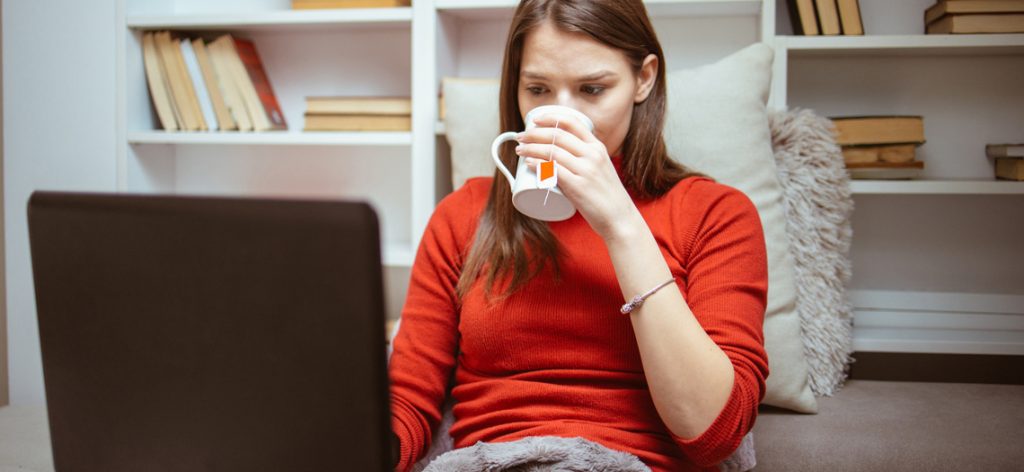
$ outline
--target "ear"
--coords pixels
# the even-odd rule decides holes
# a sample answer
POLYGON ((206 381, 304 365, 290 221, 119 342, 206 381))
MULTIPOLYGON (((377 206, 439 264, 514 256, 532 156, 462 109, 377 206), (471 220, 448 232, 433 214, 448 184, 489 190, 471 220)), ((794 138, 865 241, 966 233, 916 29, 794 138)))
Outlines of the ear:
POLYGON ((649 54, 644 60, 637 77, 637 84, 636 93, 633 101, 638 104, 646 100, 655 84, 659 67, 659 61, 657 56, 653 54, 649 54))

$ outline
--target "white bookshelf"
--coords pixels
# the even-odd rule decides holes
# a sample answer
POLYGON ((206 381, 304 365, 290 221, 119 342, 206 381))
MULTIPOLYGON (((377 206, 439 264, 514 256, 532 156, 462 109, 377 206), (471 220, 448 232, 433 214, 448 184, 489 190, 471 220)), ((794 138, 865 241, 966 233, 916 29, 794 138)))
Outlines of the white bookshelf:
POLYGON ((214 14, 144 15, 127 16, 126 21, 127 27, 131 29, 150 30, 162 29, 199 31, 211 29, 218 30, 231 30, 236 32, 247 33, 266 31, 307 31, 337 28, 360 28, 411 27, 412 9, 408 7, 398 8, 311 10, 276 10, 214 14))
MULTIPOLYGON (((118 73, 120 77, 118 183, 119 191, 360 198, 372 201, 382 216, 384 262, 392 272, 389 305, 393 313, 401 306, 405 280, 422 232, 437 202, 449 191, 443 123, 437 122, 437 95, 442 77, 497 77, 514 0, 415 0, 410 8, 290 11, 288 0, 119 0, 118 73), (261 133, 167 133, 156 129, 145 85, 138 42, 142 30, 235 32, 255 40, 289 123, 289 131, 261 133), (302 133, 303 97, 307 95, 405 95, 413 97, 413 131, 405 133, 302 133)), ((753 42, 765 41, 776 49, 771 106, 810 108, 826 116, 861 114, 923 114, 928 142, 918 150, 926 165, 922 180, 852 182, 855 196, 854 289, 873 294, 884 279, 888 296, 869 298, 871 307, 858 306, 857 349, 916 352, 1018 353, 1024 342, 1006 343, 1007 327, 986 308, 1001 296, 1022 296, 1019 289, 999 284, 1002 293, 979 294, 975 305, 958 308, 957 316, 904 313, 923 302, 939 313, 950 296, 982 292, 996 281, 1024 277, 1004 253, 1024 232, 1013 211, 1024 192, 1024 183, 993 181, 991 165, 976 149, 985 142, 1019 142, 1024 98, 1018 79, 1024 75, 1024 35, 923 35, 920 14, 933 0, 860 0, 868 34, 861 37, 791 37, 782 0, 647 0, 646 4, 664 48, 669 70, 710 63, 753 42), (992 243, 970 249, 988 266, 988 274, 964 260, 946 260, 964 242, 980 238, 992 243), (946 271, 927 266, 932 260, 945 261, 946 271), (919 246, 903 241, 908 227, 919 246), (919 229, 912 222, 934 212, 942 215, 923 219, 919 229)))
POLYGON ((995 181, 992 161, 985 158, 984 144, 1019 142, 1024 138, 1024 91, 1019 82, 1024 73, 1024 34, 954 35, 924 35, 922 13, 935 0, 859 0, 866 32, 864 36, 791 36, 784 1, 777 4, 776 54, 772 99, 774 108, 808 108, 826 116, 906 114, 924 116, 926 143, 916 150, 926 167, 920 180, 853 180, 850 185, 855 197, 853 257, 854 349, 864 351, 1021 355, 1024 351, 1024 312, 1020 304, 1024 286, 1011 281, 1024 278, 1019 242, 1024 236, 1024 223, 1019 216, 1024 200, 1024 182, 995 181))
POLYGON ((852 180, 851 189, 854 194, 905 195, 1024 195, 1024 182, 988 180, 968 181, 946 180, 852 180))
POLYGON ((777 49, 784 50, 789 57, 814 55, 829 56, 839 56, 860 55, 869 56, 892 55, 914 56, 927 55, 1017 55, 1024 54, 1024 35, 1020 34, 933 35, 909 35, 839 36, 780 36, 776 41, 777 49))
POLYGON ((260 133, 252 132, 241 133, 237 132, 175 132, 153 131, 128 132, 127 138, 128 144, 139 145, 150 144, 199 145, 218 144, 222 145, 255 146, 269 145, 288 146, 410 146, 412 141, 412 134, 408 132, 264 132, 260 133))
MULTIPOLYGON (((759 15, 762 7, 762 2, 758 0, 645 0, 645 6, 652 17, 659 18, 679 16, 732 16, 759 15)), ((517 0, 436 0, 433 5, 440 12, 457 16, 463 19, 475 20, 501 18, 506 17, 510 18, 518 2, 517 0)))

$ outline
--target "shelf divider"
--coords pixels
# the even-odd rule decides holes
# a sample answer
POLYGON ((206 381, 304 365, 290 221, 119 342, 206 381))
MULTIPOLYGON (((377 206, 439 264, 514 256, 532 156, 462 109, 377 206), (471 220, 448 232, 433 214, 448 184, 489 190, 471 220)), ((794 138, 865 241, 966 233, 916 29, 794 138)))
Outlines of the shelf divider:
POLYGON ((176 132, 154 131, 128 132, 128 144, 217 145, 338 145, 361 146, 411 146, 412 137, 410 132, 209 132, 176 132))

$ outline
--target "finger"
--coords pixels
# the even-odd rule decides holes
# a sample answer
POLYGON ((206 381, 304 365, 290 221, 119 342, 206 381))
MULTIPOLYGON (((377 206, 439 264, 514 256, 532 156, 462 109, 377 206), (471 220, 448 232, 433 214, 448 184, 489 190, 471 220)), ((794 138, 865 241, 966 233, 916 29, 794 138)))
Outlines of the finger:
POLYGON ((565 130, 578 137, 581 141, 590 143, 599 141, 594 135, 583 123, 580 119, 572 115, 566 114, 556 113, 546 113, 538 117, 533 120, 537 127, 554 127, 557 121, 558 127, 565 130))
POLYGON ((559 128, 549 127, 542 128, 536 127, 521 133, 517 137, 520 143, 533 144, 553 144, 565 149, 575 156, 581 156, 588 155, 590 149, 586 143, 576 136, 567 130, 559 128))
POLYGON ((529 143, 527 144, 522 144, 516 147, 516 152, 519 156, 541 160, 553 160, 557 163, 575 173, 581 163, 577 157, 561 147, 548 144, 529 143))

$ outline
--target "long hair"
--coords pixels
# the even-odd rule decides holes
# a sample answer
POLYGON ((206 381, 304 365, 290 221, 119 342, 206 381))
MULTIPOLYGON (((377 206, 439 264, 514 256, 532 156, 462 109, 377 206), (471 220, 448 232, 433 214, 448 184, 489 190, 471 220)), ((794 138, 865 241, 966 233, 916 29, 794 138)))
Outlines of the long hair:
MULTIPOLYGON (((522 0, 515 12, 506 43, 500 89, 500 129, 525 129, 518 102, 519 78, 525 39, 529 33, 547 21, 562 31, 582 33, 607 46, 623 51, 638 75, 646 56, 653 54, 659 59, 655 83, 647 99, 633 107, 630 127, 623 143, 622 162, 623 185, 635 198, 649 199, 661 196, 682 179, 693 174, 668 156, 662 133, 666 104, 665 63, 663 52, 641 0, 522 0)), ((484 289, 488 297, 494 293, 496 284, 503 285, 502 297, 513 293, 541 270, 546 263, 551 263, 556 279, 559 274, 557 259, 560 247, 546 223, 522 215, 513 207, 510 188, 496 170, 490 194, 457 286, 460 299, 481 276, 486 275, 484 289)), ((510 141, 501 150, 500 159, 509 169, 514 169, 518 158, 510 141)))

